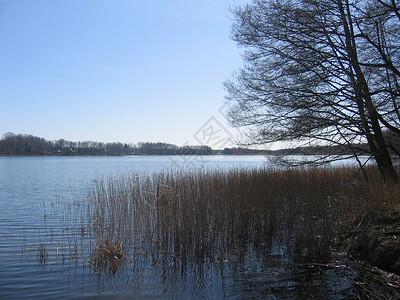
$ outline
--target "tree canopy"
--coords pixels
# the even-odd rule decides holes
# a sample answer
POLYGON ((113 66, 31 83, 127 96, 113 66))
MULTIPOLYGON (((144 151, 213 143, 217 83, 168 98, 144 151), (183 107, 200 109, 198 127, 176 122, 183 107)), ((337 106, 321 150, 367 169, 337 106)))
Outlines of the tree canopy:
MULTIPOLYGON (((245 49, 243 56, 244 66, 225 82, 228 102, 230 106, 229 117, 233 125, 246 128, 250 143, 261 144, 283 141, 296 141, 300 143, 347 146, 356 155, 360 153, 372 155, 385 179, 398 180, 388 148, 398 144, 388 142, 385 136, 400 137, 399 87, 400 65, 400 12, 398 0, 285 0, 281 1, 267 0, 254 0, 250 3, 233 9, 232 39, 245 49), (367 142, 368 147, 356 147, 367 142)), ((391 149, 398 153, 400 149, 391 149)))

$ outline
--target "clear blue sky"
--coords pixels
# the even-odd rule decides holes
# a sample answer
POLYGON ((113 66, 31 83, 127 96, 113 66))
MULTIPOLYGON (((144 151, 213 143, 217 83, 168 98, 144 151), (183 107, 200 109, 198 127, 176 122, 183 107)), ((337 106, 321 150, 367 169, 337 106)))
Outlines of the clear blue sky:
MULTIPOLYGON (((7 132, 31 134, 52 140, 60 138, 76 141, 89 140, 107 142, 118 141, 132 143, 143 141, 159 141, 177 144, 199 144, 200 131, 213 122, 215 131, 228 124, 218 111, 224 103, 223 81, 242 64, 240 50, 230 38, 231 15, 228 8, 249 1, 243 0, 0 0, 0 135, 7 132)), ((211 144, 212 140, 203 138, 204 144, 211 144)))

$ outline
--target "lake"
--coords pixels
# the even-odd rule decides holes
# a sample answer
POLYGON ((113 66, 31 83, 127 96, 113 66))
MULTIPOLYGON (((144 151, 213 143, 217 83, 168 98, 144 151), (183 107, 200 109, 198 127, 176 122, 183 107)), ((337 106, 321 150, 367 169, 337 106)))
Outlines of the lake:
POLYGON ((314 295, 328 299, 344 299, 354 297, 363 285, 373 286, 377 289, 385 291, 386 287, 376 280, 368 267, 350 260, 338 253, 318 264, 300 261, 290 255, 290 233, 283 230, 269 246, 268 259, 249 250, 244 259, 227 258, 216 264, 212 259, 190 263, 176 263, 172 260, 142 255, 129 266, 113 273, 96 270, 84 253, 89 237, 85 236, 80 224, 87 222, 82 211, 86 204, 88 194, 95 180, 135 173, 140 176, 164 171, 221 170, 268 167, 268 160, 262 156, 209 156, 205 157, 153 156, 128 156, 124 157, 0 157, 0 289, 0 299, 28 298, 37 299, 65 299, 98 296, 134 298, 248 298, 293 299, 314 295))

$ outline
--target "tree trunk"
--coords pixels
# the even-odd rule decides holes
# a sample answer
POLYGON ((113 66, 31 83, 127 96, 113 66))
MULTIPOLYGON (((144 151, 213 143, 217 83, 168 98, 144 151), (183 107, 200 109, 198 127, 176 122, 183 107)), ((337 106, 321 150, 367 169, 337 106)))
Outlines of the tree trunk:
POLYGON ((387 148, 378 118, 378 114, 372 101, 367 82, 359 63, 356 47, 354 31, 352 25, 349 2, 345 0, 345 7, 341 0, 339 0, 338 3, 346 39, 346 48, 349 60, 351 66, 350 75, 353 81, 360 115, 362 121, 369 147, 374 156, 376 162, 383 178, 390 181, 397 182, 397 175, 394 169, 391 157, 387 148), (367 114, 364 109, 364 104, 367 110, 367 114))

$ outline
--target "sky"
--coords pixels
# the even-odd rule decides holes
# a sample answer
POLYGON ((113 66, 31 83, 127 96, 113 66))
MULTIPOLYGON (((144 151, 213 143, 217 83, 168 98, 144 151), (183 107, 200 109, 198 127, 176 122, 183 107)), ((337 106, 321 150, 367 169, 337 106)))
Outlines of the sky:
POLYGON ((233 145, 230 141, 238 131, 230 127, 223 113, 226 93, 222 83, 242 65, 239 47, 230 38, 232 18, 229 8, 248 2, 244 0, 0 0, 0 133, 30 134, 52 140, 90 141, 134 143, 143 142, 164 142, 179 145, 208 145, 216 149, 233 145))

